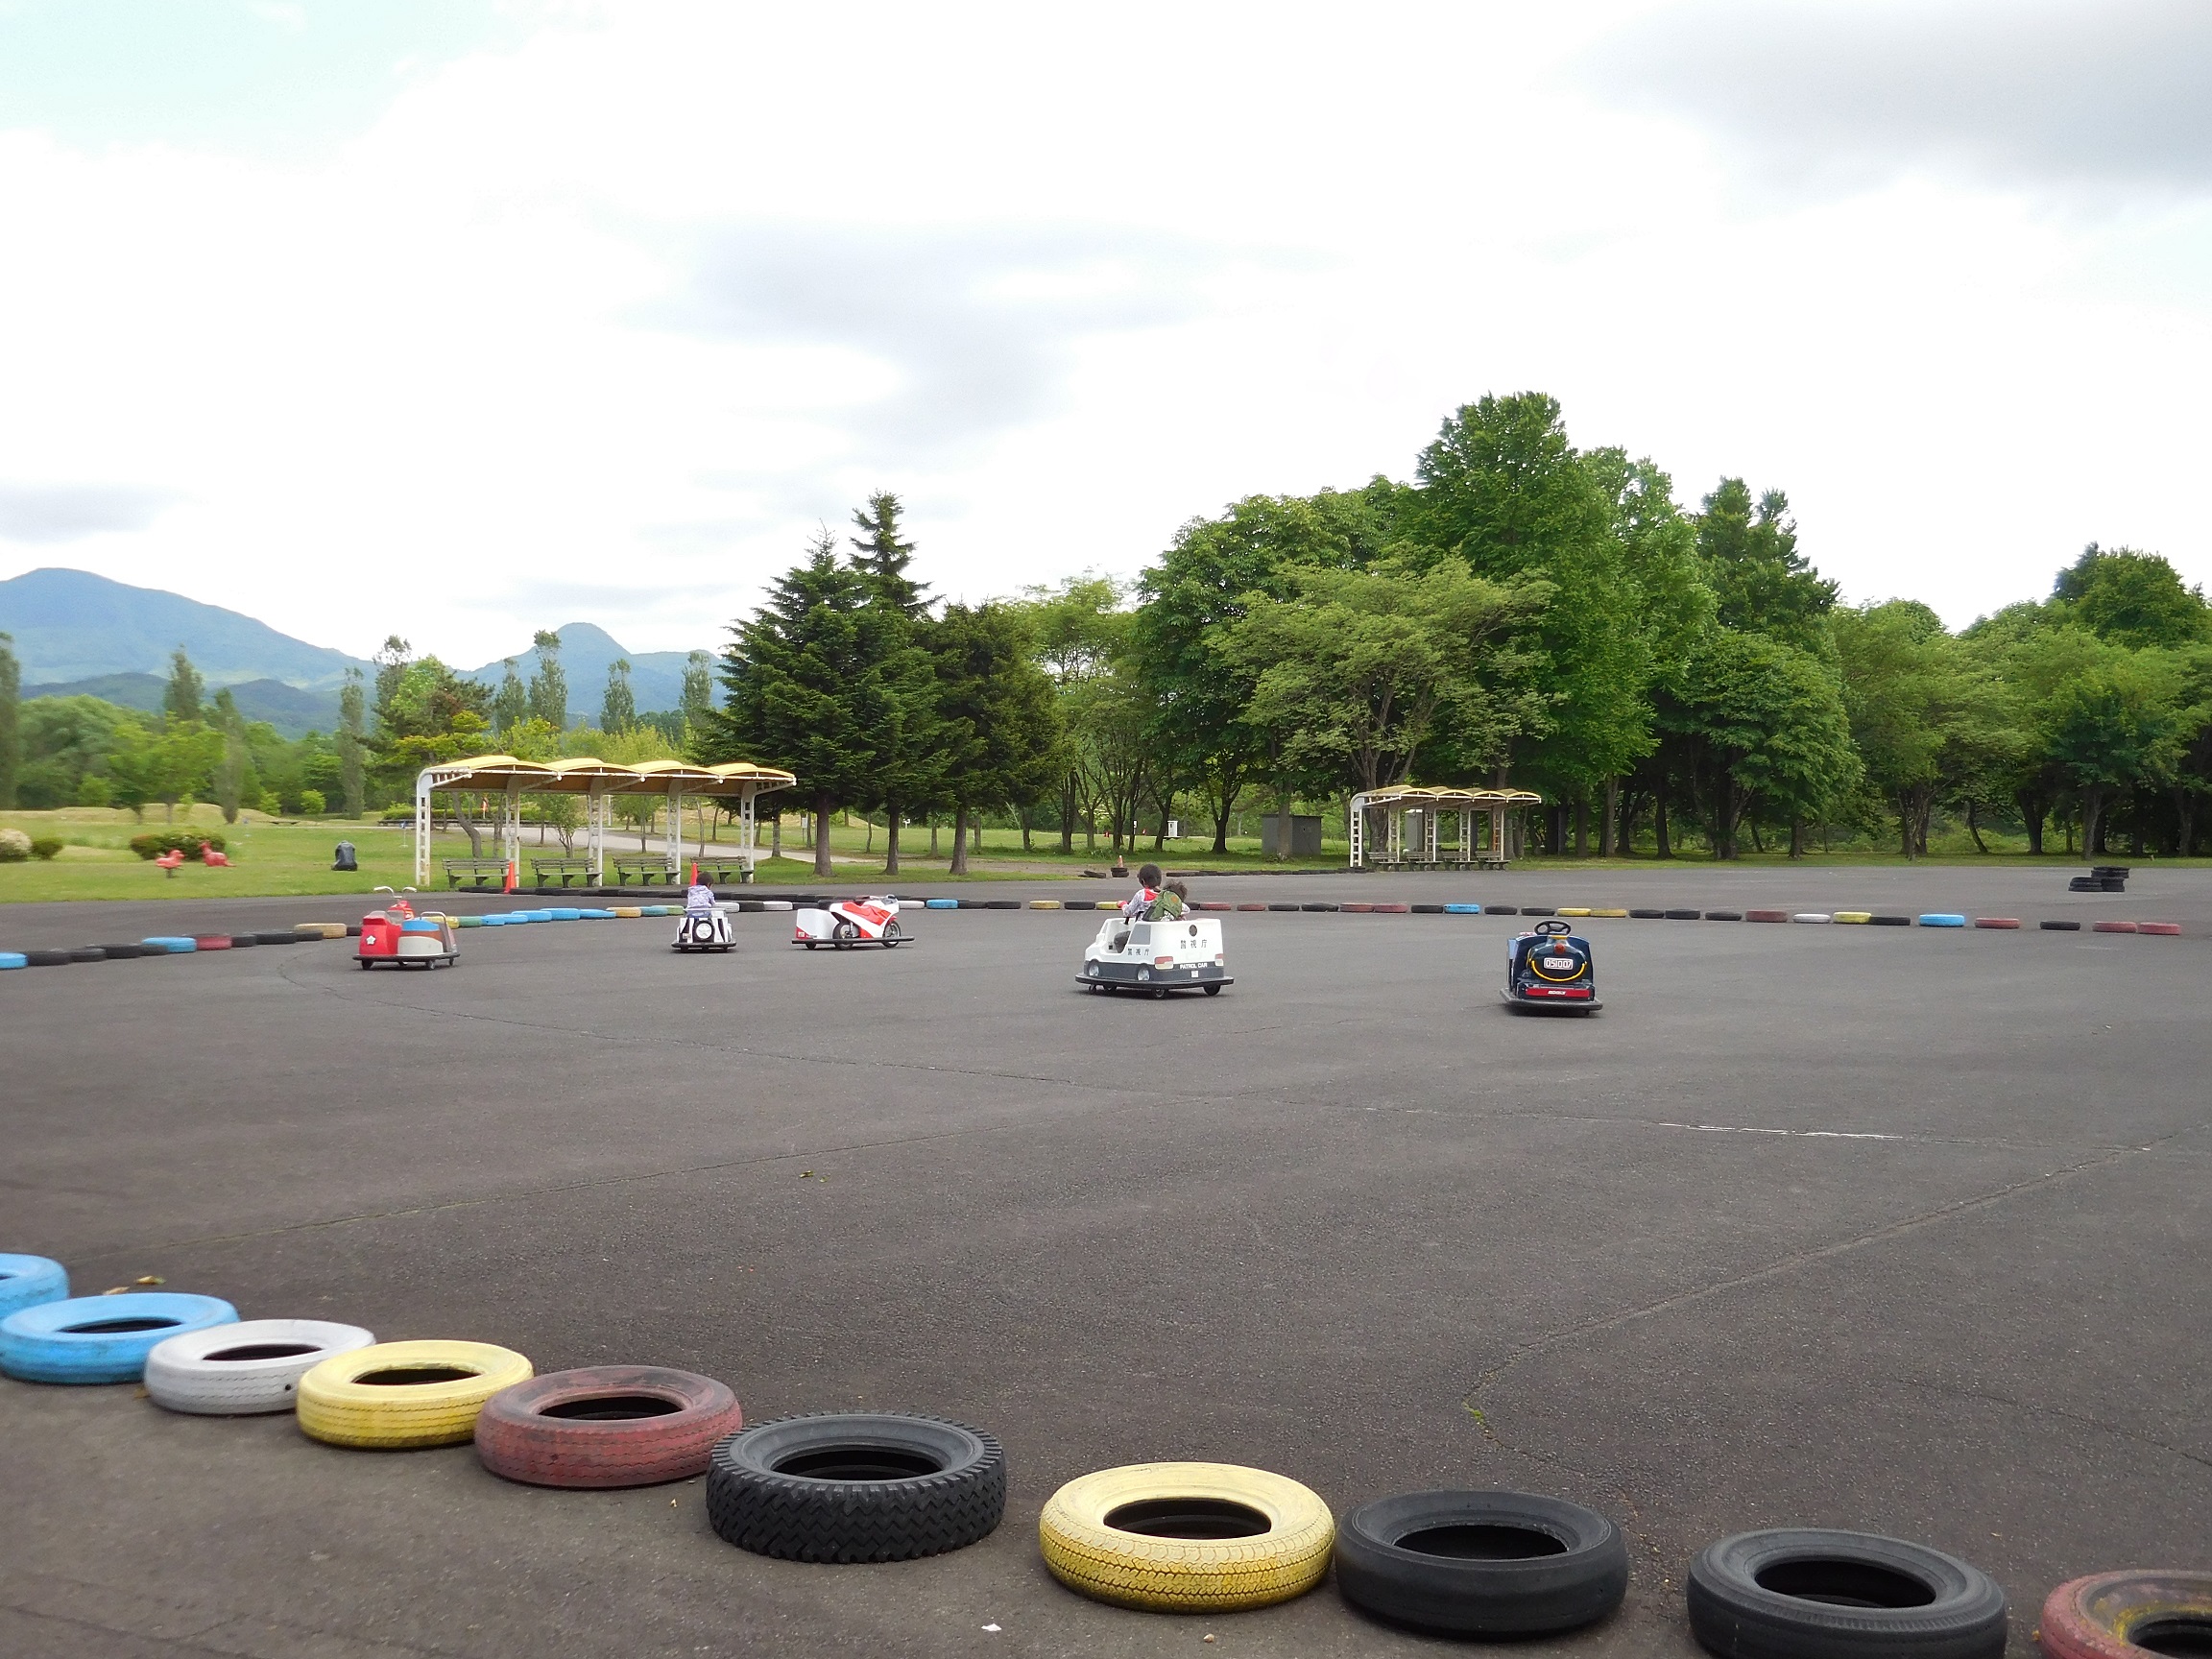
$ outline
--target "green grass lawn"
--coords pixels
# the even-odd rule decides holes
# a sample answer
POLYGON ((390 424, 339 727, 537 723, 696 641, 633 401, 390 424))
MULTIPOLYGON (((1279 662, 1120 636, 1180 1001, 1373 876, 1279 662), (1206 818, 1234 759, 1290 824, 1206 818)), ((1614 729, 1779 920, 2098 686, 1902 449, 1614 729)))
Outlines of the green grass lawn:
MULTIPOLYGON (((0 825, 67 843, 55 860, 0 864, 0 902, 348 894, 413 884, 413 832, 369 820, 266 821, 252 813, 226 827, 217 808, 202 805, 188 815, 191 828, 224 834, 233 865, 212 870, 193 861, 170 875, 127 850, 130 837, 144 830, 185 827, 185 814, 172 827, 155 807, 141 824, 126 810, 95 808, 0 813, 0 825), (354 841, 361 868, 357 874, 331 871, 332 851, 340 838, 354 841)), ((1019 829, 986 830, 983 852, 972 854, 971 880, 985 881, 1079 876, 1082 869, 1110 869, 1114 854, 1102 844, 1088 852, 1079 837, 1070 855, 1060 854, 1057 835, 1035 831, 1025 852, 1019 829)), ((1156 854, 1145 840, 1129 858, 1132 866, 1154 858, 1169 870, 1341 870, 1345 854, 1341 843, 1325 843, 1324 857, 1283 863, 1264 857, 1256 838, 1233 838, 1228 855, 1213 854, 1210 839, 1186 839, 1156 854)), ((835 880, 845 884, 882 878, 883 830, 839 824, 830 830, 835 880)), ((1962 835, 1919 862, 1939 865, 2080 867, 2082 859, 2054 853, 2032 859, 2015 844, 1993 840, 1991 854, 1977 854, 1962 835)), ((941 831, 938 855, 929 855, 926 829, 902 831, 901 881, 947 880, 951 831, 941 831)), ((814 881, 811 854, 787 833, 783 858, 761 860, 758 877, 765 885, 805 888, 814 881)), ((1515 868, 1633 871, 1659 867, 1647 855, 1625 858, 1527 857, 1515 868)), ((1863 847, 1808 855, 1806 865, 1889 866, 1905 862, 1898 854, 1863 847)), ((469 854, 466 836, 439 834, 433 844, 432 891, 445 891, 445 871, 434 860, 469 854)), ((536 826, 525 826, 521 877, 529 882, 531 856, 562 856, 559 837, 549 833, 541 848, 536 826)), ((1788 865, 1786 852, 1747 853, 1738 863, 1748 868, 1788 865)), ((636 837, 617 830, 608 843, 609 854, 637 854, 636 837)), ((1690 852, 1676 865, 1706 862, 1703 853, 1690 852)), ((2164 864, 2203 865, 2212 859, 2161 860, 2164 864)), ((2107 862, 2143 862, 2113 853, 2107 862)))

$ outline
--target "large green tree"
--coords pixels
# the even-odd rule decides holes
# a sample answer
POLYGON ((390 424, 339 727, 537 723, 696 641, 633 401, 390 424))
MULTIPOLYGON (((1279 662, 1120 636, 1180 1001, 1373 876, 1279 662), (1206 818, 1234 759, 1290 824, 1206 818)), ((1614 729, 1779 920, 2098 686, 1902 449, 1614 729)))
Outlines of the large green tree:
POLYGON ((530 716, 548 725, 558 732, 565 731, 568 724, 568 693, 565 671, 560 660, 561 640, 558 632, 541 630, 534 634, 533 644, 537 654, 537 664, 527 687, 530 716))
POLYGON ((2212 615, 2200 589, 2188 587, 2164 557, 2124 548, 2106 551, 2093 541, 2075 564, 2060 571, 2054 585, 2053 606, 2065 619, 2075 621, 2100 637, 2126 646, 2180 647, 2212 639, 2212 615))
POLYGON ((1838 609, 1831 615, 1854 741, 1863 765, 1866 782, 1881 794, 1897 818, 1901 852, 1909 858, 1926 854, 1931 815, 1939 801, 1960 801, 1972 808, 2000 793, 1999 778, 2008 759, 2008 725, 2000 687, 1925 605, 1911 601, 1894 601, 1860 609, 1838 609))
POLYGON ((1697 755, 1695 784, 1702 796, 1714 857, 1734 859, 1745 813, 1758 808, 1788 821, 1818 815, 1858 783, 1861 771, 1837 674, 1829 663, 1804 650, 1762 633, 1716 627, 1691 665, 1687 693, 1674 715, 1697 755))
POLYGON ((1061 757, 1060 714, 1052 683, 1032 659, 1030 638, 1021 614, 1005 604, 988 603, 974 607, 951 603, 929 631, 927 644, 936 670, 944 791, 955 813, 950 873, 967 873, 968 829, 979 809, 1014 806, 1036 799, 1052 785, 1061 757))
POLYGON ((179 646, 172 655, 170 673, 164 689, 163 711, 170 718, 189 725, 203 720, 204 678, 191 662, 184 647, 179 646))
POLYGON ((13 809, 17 805, 18 780, 22 755, 19 725, 20 666, 12 649, 12 636, 0 631, 0 810, 13 809))

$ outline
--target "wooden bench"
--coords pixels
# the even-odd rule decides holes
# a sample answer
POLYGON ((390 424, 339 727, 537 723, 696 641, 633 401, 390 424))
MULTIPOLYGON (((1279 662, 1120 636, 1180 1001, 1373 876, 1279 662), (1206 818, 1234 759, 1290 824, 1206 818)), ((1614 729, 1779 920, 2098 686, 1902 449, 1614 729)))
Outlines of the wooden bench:
POLYGON ((574 880, 589 881, 590 875, 589 859, 563 857, 547 859, 532 859, 532 867, 538 885, 545 884, 548 875, 558 876, 560 886, 566 887, 574 880))
POLYGON ((451 858, 443 860, 450 887, 458 887, 466 876, 471 886, 482 888, 494 880, 503 885, 508 866, 505 859, 451 858))
POLYGON ((661 881, 674 882, 663 859, 617 860, 614 864, 618 886, 651 885, 661 881))
POLYGON ((702 880, 712 885, 739 884, 753 880, 751 867, 745 860, 733 858, 700 858, 695 861, 702 880))

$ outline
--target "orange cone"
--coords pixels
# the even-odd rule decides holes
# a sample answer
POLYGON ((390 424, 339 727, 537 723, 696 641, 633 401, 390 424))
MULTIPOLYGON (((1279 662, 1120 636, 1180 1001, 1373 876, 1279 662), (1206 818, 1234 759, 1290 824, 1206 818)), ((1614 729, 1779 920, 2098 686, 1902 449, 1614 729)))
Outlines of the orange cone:
POLYGON ((695 886, 699 884, 699 866, 696 860, 692 863, 690 884, 695 886))
POLYGON ((507 893, 511 894, 517 891, 518 879, 516 861, 511 859, 507 865, 503 890, 507 893))

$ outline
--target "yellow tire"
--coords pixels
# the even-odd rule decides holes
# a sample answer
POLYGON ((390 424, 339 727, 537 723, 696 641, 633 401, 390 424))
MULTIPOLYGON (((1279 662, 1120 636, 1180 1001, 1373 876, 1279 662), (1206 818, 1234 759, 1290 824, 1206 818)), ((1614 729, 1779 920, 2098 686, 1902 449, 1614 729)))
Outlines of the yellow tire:
POLYGON ((1205 1462, 1162 1462, 1115 1468, 1082 1477, 1062 1487, 1046 1504, 1039 1523, 1042 1551, 1048 1569, 1065 1585, 1094 1599, 1142 1610, 1206 1613, 1253 1608, 1292 1599, 1318 1584, 1328 1571, 1335 1532, 1332 1514, 1318 1495, 1291 1479, 1255 1469, 1205 1462), (1264 1521, 1264 1529, 1248 1536, 1221 1536, 1220 1527, 1236 1526, 1240 1512, 1245 1526, 1264 1521), (1214 1535, 1176 1536, 1127 1529, 1140 1524, 1214 1535), (1196 1518, 1196 1526, 1171 1519, 1178 1514, 1196 1518))
POLYGON ((1059 910, 1063 908, 1063 902, 1057 900, 1040 899, 1030 901, 1028 906, 1031 910, 1059 910))
POLYGON ((298 1382, 297 1412, 300 1427, 308 1436, 330 1444, 360 1449, 412 1449, 468 1442, 472 1436, 477 1415, 490 1396, 534 1376, 530 1360, 499 1345, 460 1341, 418 1340, 382 1343, 335 1356, 311 1368, 298 1382), (424 1374, 422 1382, 405 1382, 406 1373, 424 1374))
POLYGON ((1627 917, 1629 913, 1626 908, 1596 908, 1587 913, 1593 917, 1603 918, 1623 919, 1627 917))
POLYGON ((1839 911, 1832 914, 1832 922, 1836 924, 1850 924, 1864 925, 1870 922, 1872 913, 1861 911, 1839 911))
POLYGON ((642 907, 634 905, 624 906, 613 906, 613 915, 620 919, 637 919, 642 917, 642 907))
POLYGON ((1593 915, 1594 911, 1587 907, 1562 907, 1557 910, 1556 914, 1561 917, 1588 917, 1593 915))
POLYGON ((295 925, 294 931, 300 933, 315 933, 325 939, 342 939, 347 937, 346 924, 340 923, 305 923, 295 925))

